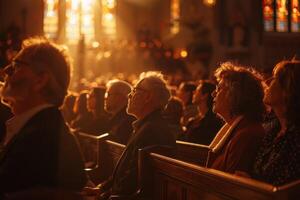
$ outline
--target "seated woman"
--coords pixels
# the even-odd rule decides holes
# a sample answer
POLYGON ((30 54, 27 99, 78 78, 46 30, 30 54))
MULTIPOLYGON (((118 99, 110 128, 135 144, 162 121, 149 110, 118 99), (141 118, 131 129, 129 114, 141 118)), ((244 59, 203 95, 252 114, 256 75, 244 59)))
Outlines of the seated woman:
POLYGON ((273 75, 272 80, 265 92, 264 102, 272 108, 279 121, 279 126, 273 126, 273 129, 269 132, 267 132, 255 161, 253 172, 253 177, 272 184, 277 185, 285 184, 294 180, 300 179, 300 103, 299 105, 300 99, 300 61, 282 61, 276 65, 273 71, 273 75))
POLYGON ((261 123, 265 109, 263 101, 263 96, 264 96, 262 83, 257 73, 253 70, 248 69, 228 63, 224 63, 217 69, 215 73, 218 83, 216 90, 213 94, 214 100, 213 111, 222 117, 226 123, 220 130, 210 145, 214 156, 209 162, 208 167, 209 167, 230 173, 250 172, 260 143, 265 133, 261 123))
POLYGON ((190 142, 206 145, 209 145, 223 124, 223 122, 212 110, 213 103, 213 99, 212 94, 215 89, 215 84, 206 80, 202 80, 194 92, 193 99, 193 104, 197 105, 199 113, 196 117, 191 119, 187 125, 187 129, 184 140, 190 142))

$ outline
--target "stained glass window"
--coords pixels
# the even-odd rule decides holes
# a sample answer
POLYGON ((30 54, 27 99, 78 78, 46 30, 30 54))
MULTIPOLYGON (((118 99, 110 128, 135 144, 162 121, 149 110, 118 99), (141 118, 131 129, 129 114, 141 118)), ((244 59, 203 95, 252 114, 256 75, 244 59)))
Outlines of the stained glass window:
POLYGON ((273 0, 264 0, 263 3, 263 8, 264 24, 264 30, 267 31, 273 31, 274 27, 274 13, 273 4, 273 0))
POLYGON ((54 39, 57 37, 58 25, 58 0, 48 0, 45 2, 44 21, 44 33, 46 37, 50 39, 54 39))
POLYGON ((110 37, 115 37, 116 33, 116 21, 115 10, 116 4, 115 0, 102 0, 102 25, 104 34, 105 34, 110 37))
POLYGON ((300 0, 263 0, 263 12, 264 30, 267 32, 300 32, 300 23, 299 2, 300 0))
POLYGON ((288 30, 288 9, 287 0, 277 0, 276 3, 277 4, 276 9, 276 17, 277 15, 276 22, 276 30, 279 32, 287 32, 288 30))
POLYGON ((299 4, 299 0, 292 0, 291 7, 292 12, 291 15, 291 31, 294 32, 300 32, 300 19, 299 4))
POLYGON ((171 22, 171 33, 173 34, 177 34, 180 30, 180 21, 179 23, 180 15, 180 0, 171 0, 171 20, 170 18, 171 22))
POLYGON ((69 43, 77 43, 81 36, 82 35, 84 35, 85 39, 85 41, 89 43, 90 42, 94 40, 94 25, 93 0, 67 0, 66 3, 67 3, 66 10, 66 37, 69 43))

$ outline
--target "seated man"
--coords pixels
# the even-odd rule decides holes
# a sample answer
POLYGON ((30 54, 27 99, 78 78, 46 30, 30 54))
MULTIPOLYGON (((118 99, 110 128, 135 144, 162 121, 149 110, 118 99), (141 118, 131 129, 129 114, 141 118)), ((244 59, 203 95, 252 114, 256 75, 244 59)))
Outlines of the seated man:
POLYGON ((73 136, 66 125, 59 108, 62 104, 68 88, 70 79, 70 65, 68 57, 65 53, 62 48, 46 40, 38 38, 32 38, 24 41, 21 51, 16 56, 11 64, 4 69, 5 81, 2 92, 2 99, 12 110, 14 117, 7 121, 7 132, 4 142, 4 149, 0 155, 0 195, 7 193, 13 193, 28 189, 39 188, 44 188, 74 191, 80 191, 86 182, 86 176, 84 170, 84 166, 78 146, 73 136))
POLYGON ((126 108, 128 103, 128 95, 131 91, 131 87, 129 83, 119 80, 112 80, 107 83, 107 90, 105 96, 105 110, 113 116, 110 120, 110 125, 109 129, 110 139, 116 142, 121 143, 126 145, 127 144, 132 132, 132 123, 135 119, 135 116, 130 115, 126 112, 126 108))
POLYGON ((175 148, 176 142, 174 137, 168 126, 166 126, 167 123, 162 116, 162 111, 167 103, 170 96, 169 90, 167 89, 166 84, 161 75, 155 72, 147 72, 149 73, 142 74, 140 79, 132 91, 129 95, 129 100, 127 108, 127 112, 138 119, 133 124, 133 134, 126 147, 114 170, 112 178, 104 184, 99 185, 99 187, 93 190, 93 189, 86 188, 85 192, 90 193, 95 193, 99 195, 104 199, 108 198, 111 195, 119 195, 123 196, 134 194, 137 190, 137 179, 138 153, 138 149, 150 146, 159 145, 169 146, 170 147, 175 148))
POLYGON ((202 80, 199 84, 194 93, 193 98, 193 104, 197 105, 199 113, 195 118, 191 118, 187 126, 187 129, 184 140, 189 142, 201 144, 205 145, 209 145, 223 124, 223 121, 212 111, 213 103, 213 98, 211 95, 215 89, 215 85, 211 82, 206 80, 202 80))

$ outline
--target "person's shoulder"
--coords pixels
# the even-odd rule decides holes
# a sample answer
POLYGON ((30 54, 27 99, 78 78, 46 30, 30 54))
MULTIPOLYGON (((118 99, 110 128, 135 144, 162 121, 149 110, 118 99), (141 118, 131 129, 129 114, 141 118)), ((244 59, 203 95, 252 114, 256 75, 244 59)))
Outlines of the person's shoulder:
POLYGON ((237 129, 237 130, 239 137, 242 137, 246 139, 251 139, 260 138, 264 137, 265 133, 265 131, 262 125, 263 124, 259 122, 247 121, 246 120, 246 124, 245 122, 242 127, 238 128, 237 129))

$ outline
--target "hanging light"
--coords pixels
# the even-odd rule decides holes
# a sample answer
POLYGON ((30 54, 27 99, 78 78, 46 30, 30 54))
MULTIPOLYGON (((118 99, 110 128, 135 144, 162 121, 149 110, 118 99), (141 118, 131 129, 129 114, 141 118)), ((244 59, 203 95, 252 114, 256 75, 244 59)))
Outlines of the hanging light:
POLYGON ((216 4, 216 0, 203 0, 204 5, 209 6, 207 7, 212 7, 216 4))

